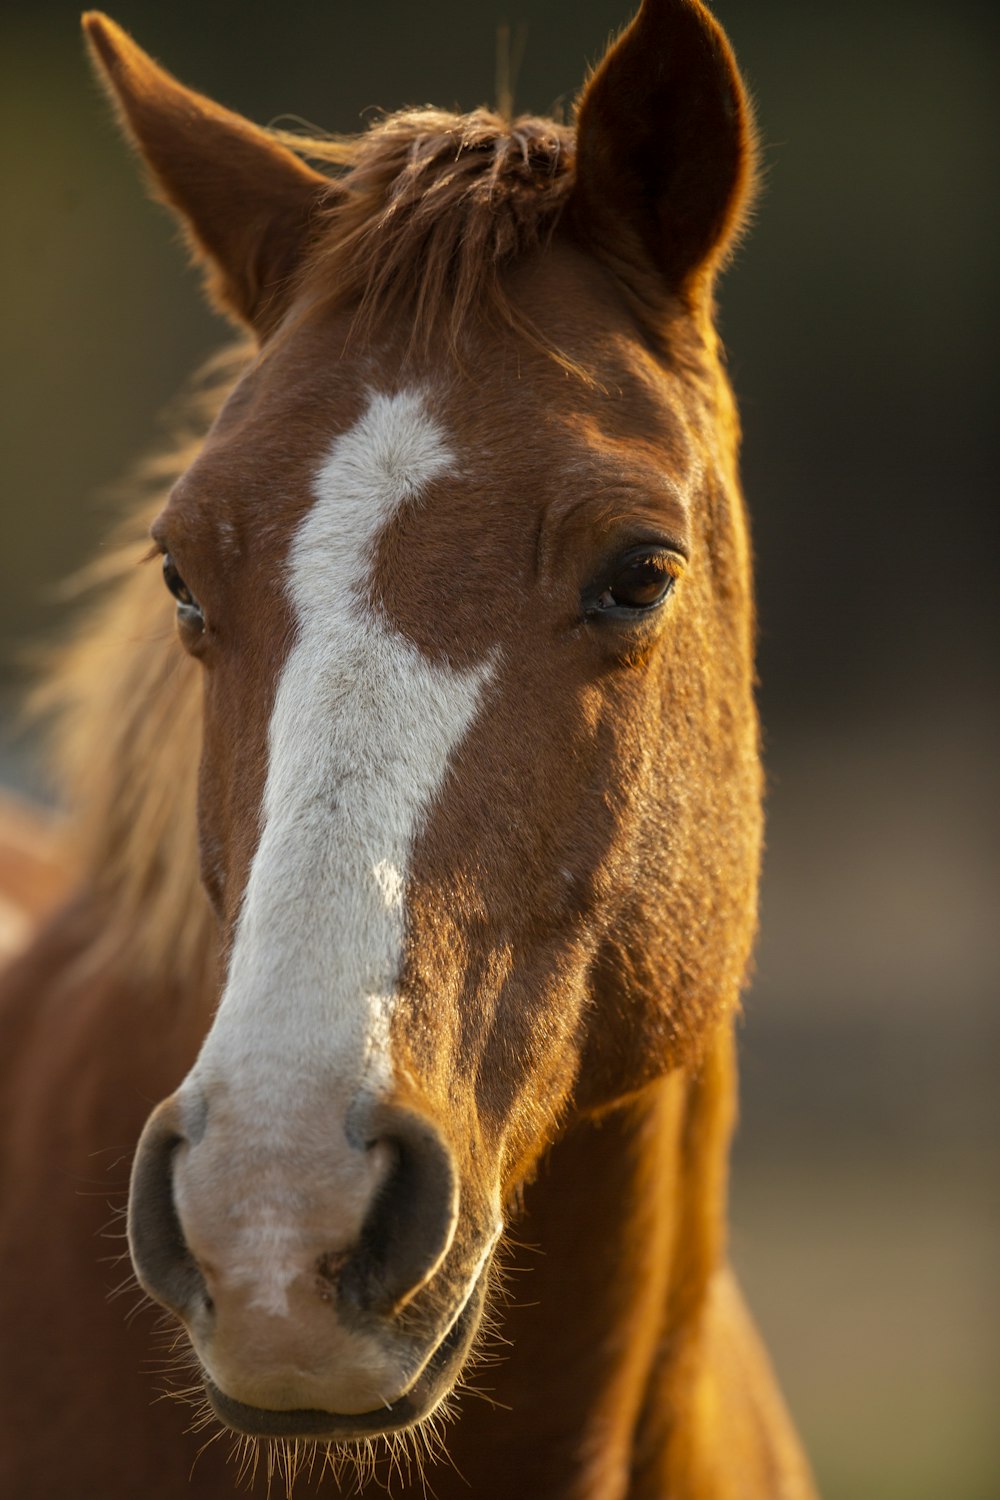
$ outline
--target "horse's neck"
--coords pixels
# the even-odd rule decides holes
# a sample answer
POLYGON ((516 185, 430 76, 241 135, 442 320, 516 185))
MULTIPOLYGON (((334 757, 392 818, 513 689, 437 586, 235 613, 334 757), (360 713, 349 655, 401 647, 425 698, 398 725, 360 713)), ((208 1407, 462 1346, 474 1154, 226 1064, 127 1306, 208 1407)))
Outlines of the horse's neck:
POLYGON ((701 1318, 721 1251, 725 1173, 734 1092, 730 1035, 724 1031, 696 1077, 674 1075, 626 1106, 576 1128, 554 1148, 527 1197, 527 1212, 514 1231, 523 1248, 514 1252, 510 1292, 512 1305, 503 1314, 501 1332, 512 1344, 499 1365, 471 1375, 470 1383, 511 1412, 480 1414, 468 1396, 447 1445, 477 1497, 510 1496, 529 1475, 533 1493, 551 1500, 618 1500, 637 1492, 640 1467, 666 1473, 670 1449, 682 1441, 686 1406, 701 1356, 701 1318))

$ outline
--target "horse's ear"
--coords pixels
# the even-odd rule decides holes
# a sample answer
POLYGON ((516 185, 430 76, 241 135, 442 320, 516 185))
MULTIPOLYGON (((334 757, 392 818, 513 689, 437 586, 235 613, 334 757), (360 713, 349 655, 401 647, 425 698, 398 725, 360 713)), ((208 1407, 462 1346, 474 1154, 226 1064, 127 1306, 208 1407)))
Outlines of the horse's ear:
POLYGON ((178 214, 198 258, 205 263, 210 297, 221 309, 265 335, 283 313, 289 285, 308 242, 317 207, 332 190, 332 184, 255 125, 184 86, 162 69, 114 23, 96 11, 83 16, 83 27, 97 69, 147 167, 155 194, 178 214))
POLYGON ((592 250, 611 266, 640 305, 651 310, 662 304, 664 287, 693 301, 709 287, 747 212, 753 173, 753 138, 749 107, 731 49, 721 29, 700 0, 644 0, 638 15, 612 46, 586 85, 578 108, 576 181, 571 211, 576 228, 592 250))

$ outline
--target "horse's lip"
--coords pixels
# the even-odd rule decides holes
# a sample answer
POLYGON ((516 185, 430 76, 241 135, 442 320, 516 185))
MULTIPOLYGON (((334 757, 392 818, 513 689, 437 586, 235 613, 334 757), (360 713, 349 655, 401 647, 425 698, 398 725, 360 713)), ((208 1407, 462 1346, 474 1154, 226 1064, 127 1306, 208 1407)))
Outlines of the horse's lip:
POLYGON ((371 1412, 346 1415, 315 1409, 276 1411, 244 1404, 224 1394, 203 1371, 204 1388, 209 1403, 218 1418, 234 1431, 253 1437, 349 1442, 403 1430, 425 1419, 448 1392, 474 1338, 484 1301, 487 1270, 485 1266, 460 1312, 426 1364, 412 1387, 394 1402, 371 1412))

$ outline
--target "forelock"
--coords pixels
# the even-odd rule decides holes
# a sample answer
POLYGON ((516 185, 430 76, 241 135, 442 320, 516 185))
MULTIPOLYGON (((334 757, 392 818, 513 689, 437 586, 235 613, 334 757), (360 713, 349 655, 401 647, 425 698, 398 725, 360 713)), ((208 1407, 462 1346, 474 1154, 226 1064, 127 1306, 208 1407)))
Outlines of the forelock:
POLYGON ((357 323, 369 326, 386 315, 405 314, 415 342, 426 344, 431 335, 443 333, 454 348, 472 316, 533 333, 507 301, 501 273, 506 266, 549 240, 568 198, 572 180, 574 138, 572 130, 551 120, 523 116, 511 121, 483 108, 463 116, 427 107, 388 115, 357 137, 316 139, 281 133, 282 142, 331 171, 331 194, 320 216, 314 247, 303 274, 303 288, 310 296, 357 307, 357 323))

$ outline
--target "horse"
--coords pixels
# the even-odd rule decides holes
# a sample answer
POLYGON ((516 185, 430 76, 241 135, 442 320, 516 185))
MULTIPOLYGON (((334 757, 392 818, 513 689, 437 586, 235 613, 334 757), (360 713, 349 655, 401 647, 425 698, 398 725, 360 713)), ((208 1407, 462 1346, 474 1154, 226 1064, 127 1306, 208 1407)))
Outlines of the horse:
POLYGON ((751 114, 728 40, 700 0, 646 0, 586 82, 572 121, 421 109, 387 115, 350 140, 266 131, 180 84, 99 12, 83 17, 91 55, 156 195, 178 216, 213 302, 243 333, 193 398, 202 431, 158 462, 47 691, 60 712, 57 743, 76 820, 61 846, 67 886, 7 968, 1 991, 4 1358, 0 1466, 6 1495, 158 1500, 269 1491, 597 1500, 801 1500, 814 1494, 807 1464, 725 1254, 725 1182, 736 1089, 733 1034, 755 929, 762 804, 748 526, 738 478, 738 420, 713 319, 715 281, 746 220, 755 170, 751 114), (133 1272, 111 1270, 125 1234, 133 1272), (106 1301, 115 1280, 134 1317, 106 1301))

